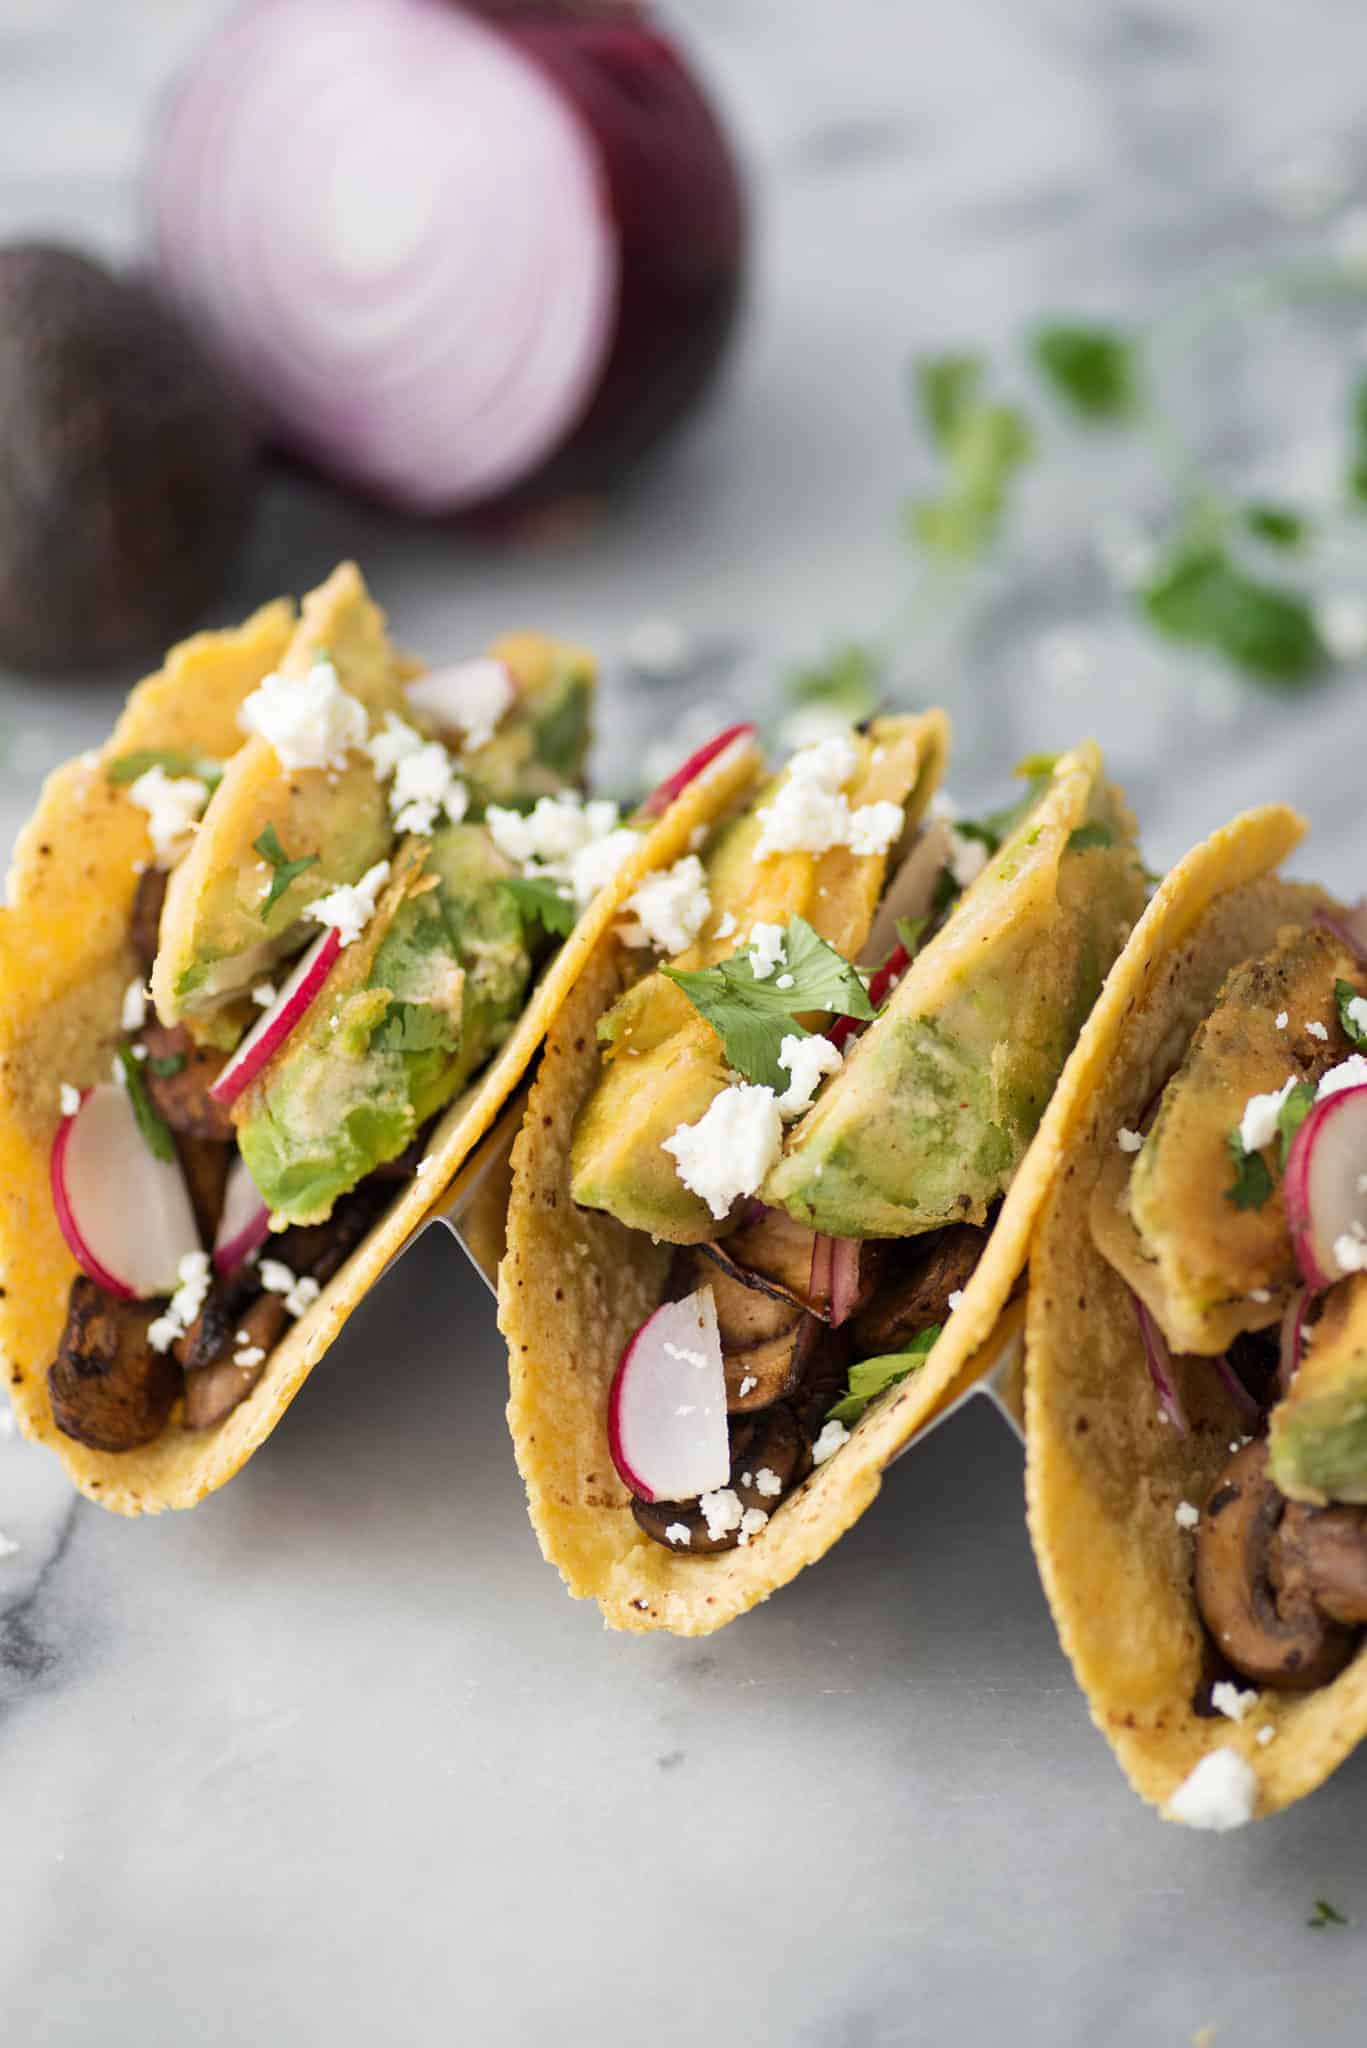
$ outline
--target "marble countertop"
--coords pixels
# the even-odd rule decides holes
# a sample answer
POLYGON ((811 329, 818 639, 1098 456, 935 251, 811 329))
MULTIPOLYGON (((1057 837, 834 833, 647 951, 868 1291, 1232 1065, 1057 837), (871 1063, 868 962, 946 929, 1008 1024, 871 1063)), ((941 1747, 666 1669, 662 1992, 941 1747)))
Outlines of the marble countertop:
MULTIPOLYGON (((1218 2048, 1360 2041, 1367 1972, 1367 1756, 1287 1817, 1229 1838, 1164 1829, 1129 1795, 1057 1649, 1022 1527, 1020 1453, 980 1403, 895 1469, 877 1506, 820 1567, 713 1641, 619 1640, 565 1595, 530 1537, 502 1421, 503 1366, 490 1303, 450 1245, 427 1238, 365 1304, 261 1455, 195 1514, 127 1525, 73 1500, 50 1460, 0 1440, 0 1525, 21 1547, 0 1568, 0 2024, 7 2044, 369 2042, 585 2045, 638 2033, 667 2048, 716 2039, 848 2048, 917 2041, 1187 2043, 1205 2026, 1218 2048), (1316 1897, 1352 1916, 1350 1929, 1307 1930, 1316 1897)), ((721 659, 718 689, 767 690, 783 664, 898 614, 909 576, 896 518, 918 461, 903 396, 909 349, 1007 336, 1060 305, 1126 315, 1196 290, 1213 269, 1261 257, 1358 114, 1367 36, 1360 0, 962 0, 950 11, 855 0, 694 0, 676 10, 744 136, 756 196, 758 262, 746 339, 717 402, 618 510, 567 551, 503 554, 378 519, 304 483, 273 485, 227 612, 355 553, 412 645, 459 652, 510 621, 533 617, 601 646, 613 669, 616 762, 711 691, 706 661, 642 697, 619 680, 641 620, 666 619, 721 659)), ((1314 871, 1355 889, 1364 715, 1355 671, 1293 706, 1161 658, 1112 618, 1079 622, 1065 570, 1079 484, 1044 491, 997 591, 913 679, 950 697, 961 730, 958 786, 985 787, 1023 747, 1093 728, 1137 797, 1154 861, 1166 860, 1245 801, 1290 795, 1312 816, 1314 871)), ((59 230, 121 253, 135 247, 137 144, 146 107, 214 7, 203 0, 8 0, 0 24, 0 234, 59 230)), ((105 732, 123 682, 0 683, 0 824, 10 836, 47 765, 105 732)), ((1253 467, 1268 482, 1330 461, 1311 424, 1288 440, 1264 424, 1253 467)))

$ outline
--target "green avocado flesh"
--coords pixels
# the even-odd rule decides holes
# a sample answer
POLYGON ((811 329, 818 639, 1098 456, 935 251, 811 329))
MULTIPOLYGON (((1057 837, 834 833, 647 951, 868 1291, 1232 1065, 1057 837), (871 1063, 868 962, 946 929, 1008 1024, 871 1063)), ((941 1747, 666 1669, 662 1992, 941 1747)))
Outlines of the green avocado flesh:
POLYGON ((546 673, 520 687, 517 700, 486 745, 466 756, 461 766, 475 799, 507 805, 526 803, 582 781, 591 733, 595 680, 591 661, 569 648, 555 648, 546 664, 546 673))
POLYGON ((1273 1411, 1270 1426, 1270 1470, 1277 1488, 1291 1497, 1315 1503, 1367 1504, 1367 1276, 1356 1275, 1338 1283, 1329 1292, 1323 1312, 1310 1333, 1302 1363, 1287 1396, 1273 1411))
MULTIPOLYGON (((1131 1279, 1175 1350, 1210 1356, 1222 1352, 1239 1332, 1275 1324, 1299 1278, 1281 1193, 1280 1142, 1275 1139, 1262 1153, 1268 1169, 1267 1198, 1241 1206, 1229 1197, 1237 1175, 1229 1144, 1251 1096, 1278 1091, 1288 1078, 1312 1083, 1350 1051, 1339 1022, 1333 992, 1336 978, 1360 983, 1361 968, 1325 927, 1287 928, 1273 951, 1232 971, 1164 1092, 1158 1113, 1120 1193, 1132 1230, 1133 1251, 1142 1264, 1131 1279), (1324 1026, 1323 1040, 1305 1031, 1310 1021, 1324 1026)), ((1093 1230, 1103 1254, 1111 1256, 1118 1231, 1099 1228, 1093 1207, 1093 1230)))
MULTIPOLYGON (((572 1192, 576 1204, 609 1212, 630 1227, 678 1244, 714 1239, 722 1229, 704 1202, 684 1186, 662 1142, 684 1124, 698 1121, 731 1078, 721 1043, 674 982, 655 971, 630 988, 599 1023, 603 1069, 575 1127, 572 1152, 572 1192)), ((689 970, 714 964, 738 951, 757 922, 783 924, 800 914, 847 958, 857 957, 872 923, 887 866, 884 858, 854 858, 842 847, 820 854, 788 853, 755 859, 763 810, 781 779, 766 785, 743 811, 720 828, 703 854, 711 909, 702 940, 669 964, 689 970)), ((849 791, 851 805, 883 799, 904 803, 910 824, 931 795, 921 720, 913 718, 874 720, 868 734, 856 738, 861 763, 849 791)))
POLYGON ((1145 887, 1128 815, 1107 783, 1094 745, 1062 757, 1046 787, 899 985, 879 1019, 863 1034, 812 1110, 798 1124, 760 1196, 826 1235, 879 1238, 915 1235, 955 1221, 981 1223, 1016 1171, 1107 972, 1142 907, 1145 887))
POLYGON ((439 831, 427 847, 416 841, 396 862, 397 873, 360 938, 344 948, 319 996, 266 1071, 243 1096, 237 1113, 238 1143, 245 1163, 273 1215, 299 1225, 324 1220, 339 1197, 405 1149, 425 1121, 446 1103, 507 1036, 522 1007, 533 966, 517 904, 503 883, 513 871, 480 825, 462 824, 439 831))

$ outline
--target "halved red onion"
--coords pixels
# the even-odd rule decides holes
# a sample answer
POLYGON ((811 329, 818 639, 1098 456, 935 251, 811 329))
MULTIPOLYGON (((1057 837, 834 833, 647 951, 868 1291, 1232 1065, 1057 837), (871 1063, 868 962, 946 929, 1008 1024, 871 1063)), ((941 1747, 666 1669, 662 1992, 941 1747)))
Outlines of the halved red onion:
POLYGON ((642 1500, 689 1500, 726 1486, 731 1472, 724 1364, 712 1290, 704 1286, 681 1301, 664 1303, 638 1329, 623 1352, 610 1390, 608 1422, 611 1456, 622 1481, 642 1500))
POLYGON ((78 1109, 59 1124, 50 1155, 50 1181, 55 1212, 64 1240, 84 1272, 107 1292, 121 1299, 149 1299, 175 1291, 180 1259, 201 1247, 194 1213, 177 1160, 157 1159, 143 1139, 126 1090, 107 1082, 84 1092, 78 1109))
POLYGON ((269 1232, 270 1210, 260 1194, 241 1156, 234 1160, 228 1176, 222 1212, 213 1248, 213 1262, 218 1273, 230 1274, 264 1242, 269 1232))
POLYGON ((813 1238, 809 1283, 809 1301, 812 1312, 823 1318, 827 1316, 832 1293, 832 1270, 836 1239, 819 1233, 813 1238))
POLYGON ((1289 1149, 1284 1178, 1284 1200, 1296 1257, 1304 1281, 1311 1290, 1322 1291, 1349 1270, 1338 1258, 1336 1247, 1341 1238, 1353 1240, 1367 1220, 1367 1195, 1360 1184, 1367 1171, 1367 1086, 1360 1085, 1336 1092, 1315 1103, 1303 1120, 1289 1149))
POLYGON ((149 210, 162 278, 271 420, 280 443, 343 480, 406 510, 433 515, 473 507, 513 491, 542 499, 599 490, 671 428, 705 387, 723 356, 739 302, 745 227, 736 163, 709 104, 671 43, 637 19, 527 6, 489 18, 445 0, 270 0, 240 8, 202 45, 168 104, 154 143, 149 210))
POLYGON ((1179 1433, 1185 1435, 1188 1427, 1173 1373, 1171 1354, 1165 1337, 1148 1309, 1137 1294, 1132 1294, 1147 1366, 1162 1410, 1179 1433))
POLYGON ((1284 1313, 1280 1328, 1277 1385, 1281 1395, 1288 1393, 1300 1366, 1303 1345, 1306 1315, 1310 1296, 1309 1290, 1303 1286, 1293 1294, 1284 1313))
POLYGON ((865 1247, 862 1240, 834 1237, 831 1242, 830 1293, 830 1325, 837 1328, 852 1315, 861 1302, 861 1263, 865 1247))
POLYGON ((1246 1429, 1254 1430, 1261 1420, 1262 1410, 1258 1402, 1249 1391, 1228 1356, 1220 1353, 1211 1360, 1217 1376, 1222 1382, 1246 1429))
POLYGON ((1327 928, 1347 950, 1351 951, 1362 965, 1367 965, 1367 897, 1342 912, 1320 908, 1315 912, 1313 921, 1327 928))
POLYGON ((658 785, 639 807, 644 816, 661 816, 683 790, 700 775, 736 741, 754 737, 756 726, 749 721, 730 725, 692 753, 677 771, 658 785))
POLYGON ((232 1104, 262 1069, 290 1035, 321 990, 342 946, 337 928, 328 926, 301 958, 278 997, 242 1040, 209 1089, 212 1098, 224 1105, 232 1104))

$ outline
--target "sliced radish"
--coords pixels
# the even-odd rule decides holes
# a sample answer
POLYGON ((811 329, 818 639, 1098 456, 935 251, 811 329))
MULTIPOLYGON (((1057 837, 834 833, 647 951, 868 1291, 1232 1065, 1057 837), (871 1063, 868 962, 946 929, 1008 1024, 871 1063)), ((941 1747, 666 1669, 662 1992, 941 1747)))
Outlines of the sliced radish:
POLYGON ((457 734, 472 749, 486 744, 498 723, 517 698, 516 686, 507 663, 487 655, 427 672, 407 684, 406 695, 411 708, 430 719, 440 732, 457 734))
POLYGON ((276 1052, 317 997, 341 949, 340 935, 336 927, 328 927, 304 954, 273 1005, 258 1020, 224 1066, 208 1092, 218 1102, 227 1106, 235 1101, 276 1052))
POLYGON ((127 1092, 107 1082, 84 1093, 79 1108, 59 1125, 50 1156, 51 1189, 58 1223, 67 1245, 85 1273, 105 1291, 121 1299, 149 1299, 175 1291, 181 1258, 201 1248, 193 1210, 177 1161, 157 1159, 143 1140, 127 1092))
POLYGON ((233 1163, 228 1176, 223 1207, 213 1250, 213 1262, 218 1272, 225 1275, 233 1272, 268 1236, 270 1211, 260 1194, 243 1160, 239 1156, 233 1163))
POLYGON ((625 1484, 643 1501, 690 1500, 728 1485, 730 1461, 724 1365, 712 1291, 704 1286, 683 1300, 662 1304, 635 1333, 622 1354, 609 1394, 609 1437, 612 1460, 625 1484))
POLYGON ((640 808, 644 816, 661 816, 678 795, 722 753, 737 740, 754 737, 756 726, 750 722, 741 722, 728 727, 694 752, 674 774, 664 780, 644 801, 640 808))
POLYGON ((1314 1104, 1297 1131, 1288 1154, 1284 1182, 1286 1212, 1301 1275, 1311 1290, 1320 1292, 1357 1265, 1341 1262, 1337 1248, 1341 1239, 1354 1243, 1362 1226, 1367 1225, 1367 1195, 1358 1183, 1367 1171, 1367 1085, 1343 1089, 1314 1104))

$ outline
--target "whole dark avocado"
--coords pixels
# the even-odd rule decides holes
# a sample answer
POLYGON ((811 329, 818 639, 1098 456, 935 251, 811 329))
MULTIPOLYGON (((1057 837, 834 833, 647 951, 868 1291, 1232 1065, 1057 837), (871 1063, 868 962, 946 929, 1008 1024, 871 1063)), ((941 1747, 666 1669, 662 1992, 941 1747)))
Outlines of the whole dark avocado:
POLYGON ((85 257, 62 247, 27 244, 0 248, 0 660, 27 670, 83 669, 154 653, 200 621, 202 608, 219 594, 247 522, 255 462, 255 434, 243 408, 182 323, 145 285, 117 277, 85 257))

